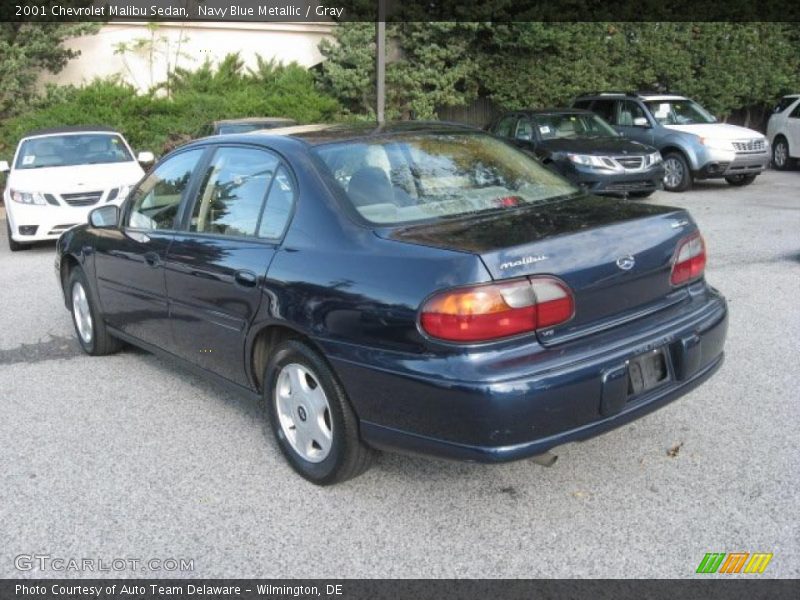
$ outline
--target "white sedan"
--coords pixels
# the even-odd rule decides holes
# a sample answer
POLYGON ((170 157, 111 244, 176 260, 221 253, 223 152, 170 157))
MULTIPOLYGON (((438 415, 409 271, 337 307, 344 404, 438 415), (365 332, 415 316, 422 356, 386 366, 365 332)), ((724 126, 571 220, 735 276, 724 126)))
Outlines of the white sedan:
POLYGON ((769 120, 767 128, 767 136, 772 144, 772 161, 773 167, 779 170, 784 170, 791 167, 795 159, 800 159, 800 94, 791 94, 783 97, 776 106, 769 120))
POLYGON ((32 132, 20 141, 10 165, 7 161, 0 161, 0 171, 8 173, 3 199, 6 209, 6 223, 10 251, 22 250, 31 242, 56 239, 66 230, 78 224, 86 222, 88 212, 98 205, 108 203, 121 204, 130 189, 145 174, 140 164, 154 161, 153 153, 143 152, 135 159, 130 146, 120 133, 107 128, 97 127, 66 127, 32 132))

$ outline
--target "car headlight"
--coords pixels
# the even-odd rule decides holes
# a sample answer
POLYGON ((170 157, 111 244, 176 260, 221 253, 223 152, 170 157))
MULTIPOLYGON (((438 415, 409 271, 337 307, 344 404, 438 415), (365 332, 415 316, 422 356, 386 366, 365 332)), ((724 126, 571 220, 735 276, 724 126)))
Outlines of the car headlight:
POLYGON ((570 161, 576 164, 586 166, 593 168, 612 170, 616 169, 616 166, 610 158, 593 155, 585 155, 568 153, 566 156, 570 161))
POLYGON ((20 204, 39 205, 46 205, 47 203, 43 194, 39 192, 25 192, 11 189, 10 192, 10 196, 12 200, 20 204))
POLYGON ((118 201, 121 202, 125 200, 129 193, 131 189, 132 185, 127 185, 115 188, 110 191, 106 202, 118 201))
POLYGON ((734 149, 732 142, 730 140, 726 140, 700 137, 700 143, 710 149, 729 151, 733 151, 734 149))
POLYGON ((647 155, 647 165, 655 165, 659 163, 663 162, 662 156, 661 156, 660 152, 655 152, 647 155))

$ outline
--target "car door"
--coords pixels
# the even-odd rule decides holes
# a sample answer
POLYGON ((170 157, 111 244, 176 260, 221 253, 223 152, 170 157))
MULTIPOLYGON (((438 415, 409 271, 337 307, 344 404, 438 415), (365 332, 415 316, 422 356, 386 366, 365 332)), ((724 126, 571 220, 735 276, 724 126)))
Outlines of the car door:
POLYGON ((109 324, 136 338, 169 351, 174 351, 174 343, 169 327, 164 268, 164 258, 173 239, 179 207, 189 192, 195 168, 203 155, 203 149, 191 149, 172 156, 159 164, 136 188, 125 205, 119 229, 103 229, 96 245, 95 266, 99 294, 105 316, 109 324))
POLYGON ((615 119, 612 124, 619 133, 626 137, 649 145, 653 145, 653 130, 651 120, 644 109, 638 102, 631 100, 622 100, 617 103, 617 109, 615 119))
POLYGON ((202 168, 202 176, 192 203, 187 209, 181 231, 177 232, 167 255, 166 284, 170 305, 171 321, 179 354, 200 366, 239 384, 247 385, 244 354, 246 334, 262 300, 262 288, 267 271, 291 214, 296 187, 289 169, 279 156, 265 149, 248 146, 222 145, 216 147, 202 168))
POLYGON ((800 157, 800 101, 790 113, 788 117, 786 127, 789 138, 790 150, 791 157, 800 157))

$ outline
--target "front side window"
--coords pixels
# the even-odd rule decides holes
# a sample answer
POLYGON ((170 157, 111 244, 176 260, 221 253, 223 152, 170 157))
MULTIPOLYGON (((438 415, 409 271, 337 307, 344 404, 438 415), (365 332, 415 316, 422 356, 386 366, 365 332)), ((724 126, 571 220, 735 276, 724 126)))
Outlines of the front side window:
POLYGON ((680 125, 703 124, 713 123, 717 120, 696 102, 689 100, 656 100, 646 102, 646 106, 655 119, 662 125, 680 125))
POLYGON ((636 102, 629 100, 621 102, 617 123, 618 126, 627 127, 633 127, 643 123, 642 119, 647 123, 647 118, 643 108, 636 102))
POLYGON ((474 133, 443 133, 439 134, 411 134, 378 140, 343 142, 318 146, 315 151, 354 207, 364 218, 376 224, 394 224, 426 220, 457 217, 477 213, 508 210, 516 207, 553 200, 577 193, 577 188, 540 165, 528 155, 491 136, 474 133))
POLYGON ((536 116, 536 123, 539 135, 542 140, 564 138, 577 139, 599 137, 617 137, 617 134, 612 127, 595 114, 565 113, 563 114, 544 114, 536 116))
POLYGON ((517 118, 513 116, 507 116, 501 119, 498 123, 495 129, 495 134, 502 137, 511 137, 514 126, 517 118))
POLYGON ((784 111, 795 102, 799 98, 796 96, 786 96, 781 98, 773 109, 773 113, 780 113, 784 111))
POLYGON ((130 228, 151 230, 162 229, 172 229, 182 197, 185 192, 194 170, 204 151, 202 148, 181 153, 165 160, 143 181, 134 194, 127 223, 130 228))
POLYGON ((81 165, 115 163, 132 161, 133 159, 126 145, 120 136, 116 134, 100 133, 78 133, 74 134, 53 135, 28 139, 22 142, 17 157, 15 169, 33 169, 47 167, 63 167, 81 165))
POLYGON ((268 152, 252 148, 223 147, 217 149, 204 174, 189 227, 191 231, 238 237, 252 237, 259 234, 260 218, 264 208, 268 192, 280 162, 276 156, 268 152))

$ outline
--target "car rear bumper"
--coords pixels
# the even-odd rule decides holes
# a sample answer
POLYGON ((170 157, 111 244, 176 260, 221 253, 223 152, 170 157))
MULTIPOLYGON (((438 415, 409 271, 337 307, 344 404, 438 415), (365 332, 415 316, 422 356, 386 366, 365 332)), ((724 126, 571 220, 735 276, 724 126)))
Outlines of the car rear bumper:
POLYGON ((496 352, 485 360, 469 354, 417 361, 407 359, 391 368, 385 356, 375 354, 376 363, 370 365, 337 355, 329 356, 360 418, 362 439, 376 448, 482 462, 499 462, 531 457, 568 442, 589 438, 639 418, 684 395, 710 377, 721 366, 727 326, 727 305, 720 295, 708 288, 704 298, 694 297, 683 306, 604 333, 544 349, 533 341, 530 354, 496 352), (627 365, 632 358, 657 349, 665 349, 669 380, 642 394, 629 394, 627 365), (476 365, 477 380, 466 379, 470 361, 476 365), (514 377, 504 378, 504 372, 514 372, 514 377))

